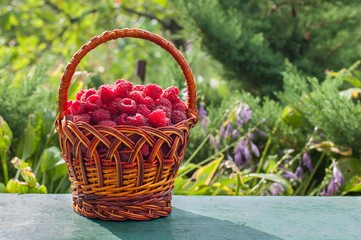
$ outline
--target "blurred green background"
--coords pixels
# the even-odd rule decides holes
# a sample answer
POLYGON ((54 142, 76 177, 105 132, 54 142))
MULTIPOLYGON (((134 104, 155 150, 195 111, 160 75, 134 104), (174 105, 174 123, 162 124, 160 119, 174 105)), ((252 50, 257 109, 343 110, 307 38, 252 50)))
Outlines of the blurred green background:
MULTIPOLYGON (((150 0, 131 1, 125 0, 81 1, 59 0, 1 0, 0 8, 0 192, 25 193, 58 193, 71 192, 65 163, 62 159, 58 141, 53 124, 57 113, 57 91, 61 76, 72 55, 87 41, 107 30, 119 28, 141 28, 158 34, 174 43, 184 54, 191 66, 196 80, 199 101, 200 123, 193 129, 185 158, 175 182, 174 194, 218 195, 360 195, 361 191, 361 93, 360 61, 361 57, 361 2, 354 0, 337 1, 305 0, 284 1, 280 0, 262 1, 206 0, 193 1, 179 0, 150 0)), ((136 39, 122 39, 101 45, 84 58, 75 73, 69 95, 71 100, 79 89, 99 86, 104 83, 112 83, 120 77, 136 83, 143 83, 136 73, 138 61, 143 60, 147 63, 145 83, 156 83, 164 87, 174 85, 184 91, 185 85, 181 71, 168 53, 151 43, 136 39)))

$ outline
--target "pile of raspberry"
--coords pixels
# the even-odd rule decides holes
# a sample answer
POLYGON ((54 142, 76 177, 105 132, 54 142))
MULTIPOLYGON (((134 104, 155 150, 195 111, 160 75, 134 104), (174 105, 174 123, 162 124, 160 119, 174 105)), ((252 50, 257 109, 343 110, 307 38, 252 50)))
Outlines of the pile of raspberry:
POLYGON ((140 85, 134 85, 130 82, 122 79, 116 81, 115 85, 105 84, 96 89, 80 90, 76 95, 76 100, 72 100, 68 101, 67 116, 74 122, 84 122, 93 125, 101 125, 112 126, 123 125, 161 127, 174 125, 186 119, 186 105, 178 96, 179 91, 177 87, 171 86, 164 90, 156 84, 140 85))

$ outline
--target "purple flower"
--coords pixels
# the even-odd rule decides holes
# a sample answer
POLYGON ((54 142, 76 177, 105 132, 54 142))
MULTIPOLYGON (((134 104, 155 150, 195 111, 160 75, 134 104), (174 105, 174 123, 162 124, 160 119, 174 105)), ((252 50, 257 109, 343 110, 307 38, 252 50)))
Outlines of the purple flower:
POLYGON ((260 153, 258 148, 251 140, 250 142, 251 150, 256 157, 259 157, 260 155, 260 153))
POLYGON ((287 170, 282 170, 286 173, 282 174, 283 177, 289 179, 298 180, 297 176, 296 174, 292 172, 287 170))
POLYGON ((215 138, 215 146, 217 151, 220 150, 220 145, 221 143, 220 138, 221 137, 217 136, 215 138))
POLYGON ((273 196, 277 196, 281 195, 284 191, 285 190, 283 186, 279 183, 272 183, 270 187, 270 191, 273 196))
POLYGON ((232 136, 234 140, 238 138, 240 134, 240 131, 238 129, 234 129, 232 133, 232 136))
POLYGON ((310 173, 313 169, 313 167, 310 154, 308 153, 310 152, 305 152, 302 157, 302 162, 303 166, 305 166, 309 169, 310 173))
POLYGON ((225 129, 223 125, 222 125, 220 129, 220 138, 223 139, 225 135, 225 129))
POLYGON ((235 153, 234 160, 235 164, 239 166, 242 165, 242 159, 243 161, 242 156, 242 155, 240 151, 236 151, 235 153))
POLYGON ((257 129, 256 130, 260 136, 265 137, 267 137, 267 135, 264 131, 257 129))
POLYGON ((210 146, 214 148, 216 148, 216 144, 215 137, 212 135, 210 135, 210 140, 209 138, 210 142, 210 146))
POLYGON ((336 194, 343 185, 344 183, 344 178, 340 170, 336 161, 333 161, 332 166, 333 168, 332 173, 332 177, 330 182, 326 189, 323 189, 321 193, 319 194, 322 196, 331 196, 336 194))
POLYGON ((199 110, 199 118, 201 122, 201 126, 204 131, 206 131, 206 127, 208 120, 208 114, 206 110, 205 109, 203 104, 201 104, 199 110))
POLYGON ((250 152, 248 148, 248 146, 245 146, 244 150, 243 148, 243 153, 245 157, 246 162, 248 165, 251 161, 251 156, 250 152))
POLYGON ((333 161, 333 174, 334 182, 339 186, 345 185, 344 184, 344 178, 338 165, 336 162, 337 161, 333 161))
POLYGON ((226 138, 230 136, 232 132, 232 127, 231 122, 232 121, 228 120, 224 134, 224 138, 225 136, 226 138))
POLYGON ((298 166, 295 172, 295 174, 298 180, 302 180, 303 176, 303 171, 302 167, 298 166))
POLYGON ((247 105, 242 103, 237 110, 237 115, 236 117, 238 125, 241 126, 247 122, 252 118, 252 112, 251 108, 247 105))

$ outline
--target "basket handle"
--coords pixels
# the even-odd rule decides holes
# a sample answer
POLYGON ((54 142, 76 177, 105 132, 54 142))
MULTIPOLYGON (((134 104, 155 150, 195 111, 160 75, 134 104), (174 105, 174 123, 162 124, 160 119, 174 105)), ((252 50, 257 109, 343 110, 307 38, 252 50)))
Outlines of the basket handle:
POLYGON ((188 63, 180 51, 170 42, 158 35, 141 29, 131 29, 126 28, 122 29, 118 29, 106 31, 99 35, 94 37, 80 48, 73 56, 67 65, 64 73, 61 79, 61 83, 58 92, 59 97, 58 102, 58 107, 59 113, 56 120, 61 120, 65 115, 68 97, 68 90, 74 73, 76 68, 80 62, 86 55, 90 51, 103 43, 120 38, 138 38, 150 41, 161 47, 171 54, 181 68, 187 85, 187 116, 193 118, 195 124, 198 120, 198 113, 196 105, 197 101, 196 88, 193 75, 188 63))

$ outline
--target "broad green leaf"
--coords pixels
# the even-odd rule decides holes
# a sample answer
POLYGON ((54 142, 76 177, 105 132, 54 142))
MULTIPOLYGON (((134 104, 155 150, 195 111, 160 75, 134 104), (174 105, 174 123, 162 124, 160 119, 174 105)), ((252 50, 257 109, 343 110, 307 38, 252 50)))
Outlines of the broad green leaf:
POLYGON ((6 186, 2 183, 0 183, 0 193, 5 193, 6 191, 6 186))
POLYGON ((291 184, 285 179, 280 176, 275 174, 271 174, 255 173, 250 173, 252 174, 248 174, 248 176, 256 178, 262 178, 275 182, 279 183, 283 185, 287 193, 287 195, 292 195, 293 193, 293 189, 291 184))
POLYGON ((29 120, 27 126, 24 131, 24 136, 22 140, 23 142, 18 145, 21 146, 22 146, 22 159, 25 160, 32 156, 38 146, 38 142, 39 140, 37 135, 36 128, 34 128, 31 124, 29 120))
POLYGON ((41 167, 40 168, 42 173, 43 173, 52 169, 61 164, 64 164, 64 162, 62 158, 60 149, 57 147, 53 146, 46 149, 45 149, 40 158, 41 163, 41 167))
POLYGON ((361 191, 361 160, 356 158, 346 157, 338 159, 338 165, 343 175, 345 183, 344 190, 344 194, 348 193, 349 192, 357 192, 361 191))
POLYGON ((197 185, 209 185, 215 173, 219 166, 219 165, 223 159, 223 156, 217 159, 213 160, 213 161, 197 170, 194 175, 197 183, 197 185))
POLYGON ((13 136, 12 137, 12 133, 8 125, 2 117, 0 115, 0 152, 6 152, 10 148, 13 136))
POLYGON ((192 163, 187 163, 189 164, 181 165, 178 171, 178 175, 180 175, 185 172, 191 171, 197 169, 198 166, 197 165, 192 163))
POLYGON ((290 107, 291 106, 286 106, 281 114, 281 120, 291 127, 295 128, 302 125, 302 115, 297 110, 290 107))
POLYGON ((68 174, 66 164, 64 160, 62 159, 61 159, 56 166, 53 172, 52 176, 53 180, 56 180, 68 174))

